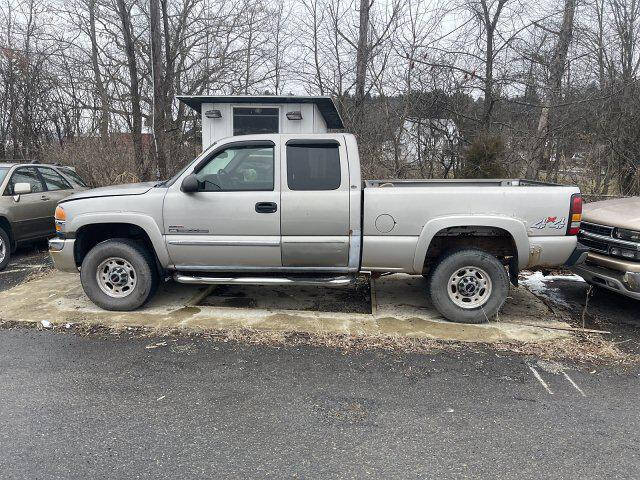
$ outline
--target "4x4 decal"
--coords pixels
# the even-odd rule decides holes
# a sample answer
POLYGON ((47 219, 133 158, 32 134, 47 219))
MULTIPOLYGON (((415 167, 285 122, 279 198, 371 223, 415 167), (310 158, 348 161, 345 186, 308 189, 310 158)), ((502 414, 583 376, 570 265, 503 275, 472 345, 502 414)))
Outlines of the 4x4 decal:
POLYGON ((541 230, 547 228, 558 229, 558 230, 566 228, 567 224, 566 221, 566 217, 559 218, 557 217, 548 217, 541 219, 533 224, 530 228, 541 230))

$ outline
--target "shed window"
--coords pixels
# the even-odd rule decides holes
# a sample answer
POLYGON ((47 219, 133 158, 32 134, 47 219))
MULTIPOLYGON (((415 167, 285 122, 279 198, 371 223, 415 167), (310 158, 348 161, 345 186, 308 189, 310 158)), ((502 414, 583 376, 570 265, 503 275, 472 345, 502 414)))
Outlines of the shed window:
POLYGON ((279 133, 279 108, 259 108, 237 107, 233 109, 233 135, 264 134, 279 133))

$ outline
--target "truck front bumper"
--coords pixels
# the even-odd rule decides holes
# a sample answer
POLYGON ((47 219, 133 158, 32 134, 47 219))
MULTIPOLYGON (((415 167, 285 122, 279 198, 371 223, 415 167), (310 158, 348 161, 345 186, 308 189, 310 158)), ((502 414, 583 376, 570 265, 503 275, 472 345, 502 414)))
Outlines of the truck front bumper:
POLYGON ((597 254, 592 252, 588 254, 587 261, 583 264, 574 266, 572 270, 577 274, 584 278, 588 283, 622 294, 628 297, 640 300, 640 264, 627 264, 623 261, 619 261, 603 255, 597 254))
POLYGON ((56 269, 67 272, 79 272, 75 262, 74 247, 75 239, 68 239, 54 238, 49 241, 49 252, 56 269))

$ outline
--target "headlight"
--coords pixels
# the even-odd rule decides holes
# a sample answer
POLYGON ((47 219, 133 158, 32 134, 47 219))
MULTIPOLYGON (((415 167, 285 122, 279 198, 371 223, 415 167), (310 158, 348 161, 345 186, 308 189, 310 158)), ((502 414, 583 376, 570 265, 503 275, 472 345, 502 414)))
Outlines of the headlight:
POLYGON ((635 242, 640 242, 640 231, 636 231, 625 229, 620 228, 616 228, 613 233, 614 237, 623 240, 635 242))
POLYGON ((57 206, 54 216, 55 220, 55 228, 57 233, 61 233, 64 229, 66 221, 66 213, 62 207, 61 206, 57 206))
POLYGON ((640 251, 637 251, 623 248, 615 247, 610 247, 609 251, 610 255, 631 260, 640 260, 640 251))

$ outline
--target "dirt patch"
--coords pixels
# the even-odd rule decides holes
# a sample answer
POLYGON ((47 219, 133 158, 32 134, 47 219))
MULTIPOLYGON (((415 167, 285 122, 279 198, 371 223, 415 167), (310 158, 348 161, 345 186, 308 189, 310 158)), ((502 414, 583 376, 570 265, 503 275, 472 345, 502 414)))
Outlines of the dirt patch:
MULTIPOLYGON (((469 347, 471 343, 491 349, 490 342, 500 351, 508 350, 549 358, 572 358, 584 362, 602 362, 622 365, 637 362, 637 355, 602 336, 586 336, 576 333, 553 312, 559 310, 554 305, 546 306, 523 287, 510 290, 510 299, 501 312, 499 320, 480 325, 465 325, 444 321, 426 300, 424 279, 405 276, 389 276, 376 281, 377 309, 376 314, 319 312, 315 303, 323 299, 353 302, 353 293, 363 304, 368 304, 369 284, 361 281, 354 290, 326 289, 309 289, 303 302, 288 289, 243 288, 235 291, 230 287, 219 289, 197 288, 171 283, 163 284, 158 295, 144 308, 134 312, 108 312, 98 309, 85 298, 76 275, 57 272, 2 293, 0 297, 1 319, 16 321, 47 330, 95 334, 119 335, 123 332, 162 337, 173 333, 187 337, 192 334, 204 335, 215 340, 276 346, 307 345, 334 348, 347 352, 374 349, 404 352, 426 353, 434 349, 469 347), (213 307, 202 305, 203 298, 211 298, 212 290, 218 291, 214 297, 227 304, 213 307), (225 308, 247 299, 257 299, 257 308, 225 308), (310 305, 308 311, 299 311, 302 304, 310 305)), ((5 322, 5 328, 12 328, 12 322, 5 322)))
POLYGON ((547 298, 545 303, 558 314, 563 316, 570 325, 576 328, 586 328, 611 332, 603 338, 615 345, 620 351, 634 355, 640 355, 640 301, 635 300, 597 287, 591 288, 586 283, 561 277, 550 277, 544 284, 554 293, 547 298))
POLYGON ((200 306, 234 308, 256 308, 304 311, 346 313, 360 313, 367 314, 371 313, 371 293, 369 281, 366 277, 359 277, 355 284, 344 288, 292 286, 254 286, 220 285, 215 287, 203 298, 196 304, 200 306))

